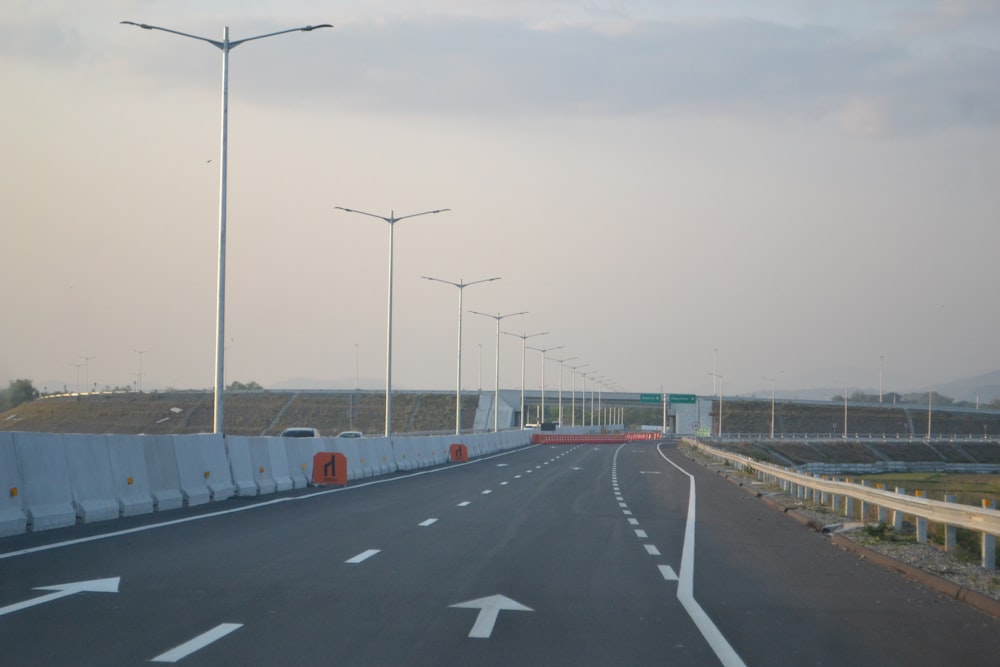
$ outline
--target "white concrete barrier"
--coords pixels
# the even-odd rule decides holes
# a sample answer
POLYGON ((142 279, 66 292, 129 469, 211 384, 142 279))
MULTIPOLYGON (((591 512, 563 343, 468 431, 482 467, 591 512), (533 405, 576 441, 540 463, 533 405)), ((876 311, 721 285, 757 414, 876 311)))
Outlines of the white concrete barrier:
POLYGON ((154 506, 147 464, 142 445, 141 436, 115 435, 107 435, 106 439, 111 469, 113 487, 121 516, 132 516, 154 512, 154 506))
POLYGON ((417 461, 416 448, 411 438, 394 436, 391 443, 395 464, 398 470, 405 471, 417 468, 417 461))
POLYGON ((27 529, 27 517, 24 512, 23 493, 23 483, 21 478, 15 450, 13 437, 10 432, 0 432, 0 537, 24 533, 27 529))
POLYGON ((65 453, 74 506, 78 518, 85 523, 114 519, 119 517, 120 509, 116 499, 106 438, 104 435, 67 434, 63 436, 62 442, 65 453))
MULTIPOLYGON (((265 437, 246 437, 249 460, 253 481, 258 494, 263 495, 274 493, 277 489, 277 483, 275 479, 275 471, 269 453, 269 439, 265 437)), ((286 490, 291 488, 291 480, 287 478, 286 490)), ((287 473, 287 460, 282 468, 287 473)))
POLYGON ((389 438, 381 437, 365 438, 361 447, 364 453, 362 465, 371 465, 372 474, 376 476, 397 472, 398 468, 393 447, 389 438))
POLYGON ((150 490, 155 509, 159 511, 180 508, 184 503, 184 496, 182 492, 179 471, 174 446, 173 437, 168 435, 147 435, 140 438, 149 478, 150 490))
POLYGON ((258 445, 258 439, 254 440, 252 452, 254 456, 253 460, 258 467, 266 467, 265 474, 269 474, 274 481, 276 492, 283 492, 295 488, 290 473, 287 455, 284 448, 284 439, 277 437, 264 437, 263 447, 258 445))
POLYGON ((283 444, 287 457, 289 472, 294 488, 305 488, 311 482, 313 454, 320 452, 320 442, 325 438, 278 438, 283 444))
POLYGON ((211 500, 218 501, 232 497, 235 491, 226 457, 224 440, 221 434, 173 435, 174 448, 181 485, 181 490, 188 505, 197 505, 211 500))
POLYGON ((339 438, 332 438, 327 441, 330 449, 322 449, 322 451, 333 452, 339 452, 345 456, 347 467, 347 478, 349 481, 359 479, 367 476, 371 476, 371 469, 369 465, 366 470, 361 461, 362 457, 360 443, 361 439, 339 438))
POLYGON ((52 433, 18 433, 13 434, 16 455, 24 484, 24 506, 29 528, 33 531, 37 531, 74 525, 77 517, 73 502, 71 487, 61 435, 52 433))
POLYGON ((255 476, 250 454, 249 436, 224 436, 225 444, 231 476, 235 490, 235 495, 243 497, 257 495, 259 491, 255 476))

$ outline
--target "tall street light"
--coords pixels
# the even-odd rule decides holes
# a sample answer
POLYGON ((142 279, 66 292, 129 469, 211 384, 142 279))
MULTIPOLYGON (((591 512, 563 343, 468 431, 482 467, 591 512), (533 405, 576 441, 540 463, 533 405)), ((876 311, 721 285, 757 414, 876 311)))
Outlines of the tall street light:
POLYGON ((570 358, 556 359, 552 359, 560 364, 559 379, 558 423, 561 428, 563 424, 562 393, 563 385, 563 366, 566 361, 577 359, 579 357, 568 357, 570 358))
POLYGON ((138 393, 142 393, 142 355, 149 350, 135 350, 133 351, 139 355, 138 378, 138 393))
POLYGON ((224 414, 224 357, 226 226, 227 194, 227 164, 229 51, 239 45, 246 42, 297 31, 306 32, 321 28, 333 28, 330 24, 311 25, 230 41, 228 25, 224 29, 223 39, 219 41, 162 27, 128 21, 120 22, 147 30, 158 30, 206 42, 221 50, 223 55, 221 136, 219 230, 216 334, 214 408, 214 433, 223 434, 224 414))
POLYGON ((528 346, 532 349, 541 352, 541 415, 540 422, 545 422, 545 368, 546 356, 547 352, 565 348, 561 344, 560 346, 550 347, 534 347, 528 346))
POLYGON ((761 379, 771 382, 771 410, 770 433, 770 438, 773 439, 775 430, 775 385, 776 379, 765 377, 761 379))
POLYGON ((389 224, 388 292, 387 321, 386 385, 385 434, 388 438, 391 434, 392 403, 391 392, 392 384, 391 380, 392 362, 392 324, 393 302, 393 240, 395 223, 404 219, 449 211, 451 209, 439 209, 400 216, 395 216, 392 210, 388 217, 362 211, 337 206, 334 208, 347 212, 373 217, 384 221, 389 224))
POLYGON ((571 403, 571 426, 575 427, 575 410, 576 378, 578 374, 578 369, 587 367, 590 364, 581 364, 579 365, 569 367, 573 372, 572 400, 571 403))
POLYGON ((505 314, 499 314, 494 315, 477 311, 470 311, 470 313, 495 319, 496 321, 496 352, 495 375, 495 391, 493 411, 494 413, 494 432, 498 432, 498 415, 499 393, 500 337, 500 323, 502 319, 519 315, 525 314, 529 311, 523 311, 505 314))
POLYGON ((459 435, 461 430, 461 384, 462 352, 462 330, 463 296, 464 288, 472 285, 499 280, 499 277, 495 277, 473 281, 466 284, 461 278, 458 283, 427 276, 422 276, 422 278, 432 281, 439 282, 457 287, 459 292, 458 311, 458 334, 457 357, 456 406, 456 435, 459 435))
POLYGON ((525 393, 525 363, 526 341, 529 338, 548 334, 548 332, 542 332, 531 334, 516 334, 508 332, 501 332, 507 335, 513 336, 522 339, 521 372, 520 420, 520 426, 524 427, 525 393))

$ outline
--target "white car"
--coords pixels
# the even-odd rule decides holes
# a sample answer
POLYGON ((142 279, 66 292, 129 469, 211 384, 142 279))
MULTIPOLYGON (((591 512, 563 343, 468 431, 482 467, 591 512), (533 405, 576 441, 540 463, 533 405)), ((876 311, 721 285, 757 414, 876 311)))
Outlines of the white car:
POLYGON ((340 433, 335 437, 340 438, 362 438, 363 436, 362 432, 358 431, 345 431, 340 433))
POLYGON ((280 437, 321 437, 320 433, 317 429, 309 427, 292 427, 286 429, 281 432, 280 437))

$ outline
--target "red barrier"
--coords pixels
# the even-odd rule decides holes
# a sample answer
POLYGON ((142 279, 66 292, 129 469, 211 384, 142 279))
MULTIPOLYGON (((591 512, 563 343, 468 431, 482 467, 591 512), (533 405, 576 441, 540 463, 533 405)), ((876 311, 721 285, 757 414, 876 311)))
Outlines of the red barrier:
POLYGON ((312 480, 315 485, 324 484, 347 485, 347 460, 344 454, 337 452, 321 452, 314 455, 313 462, 312 480))
POLYGON ((577 444, 622 444, 630 441, 643 440, 659 440, 663 436, 657 432, 620 432, 615 433, 567 434, 537 433, 532 435, 532 444, 560 445, 577 444))

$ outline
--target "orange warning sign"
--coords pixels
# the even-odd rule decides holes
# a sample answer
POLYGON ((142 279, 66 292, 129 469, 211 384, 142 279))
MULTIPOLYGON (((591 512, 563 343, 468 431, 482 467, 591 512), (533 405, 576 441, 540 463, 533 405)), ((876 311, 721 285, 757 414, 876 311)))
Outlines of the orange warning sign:
POLYGON ((344 454, 337 452, 321 452, 314 455, 313 460, 312 483, 317 484, 326 484, 347 485, 347 461, 344 454))
POLYGON ((462 444, 450 444, 449 457, 451 462, 468 462, 468 449, 466 445, 462 444))

